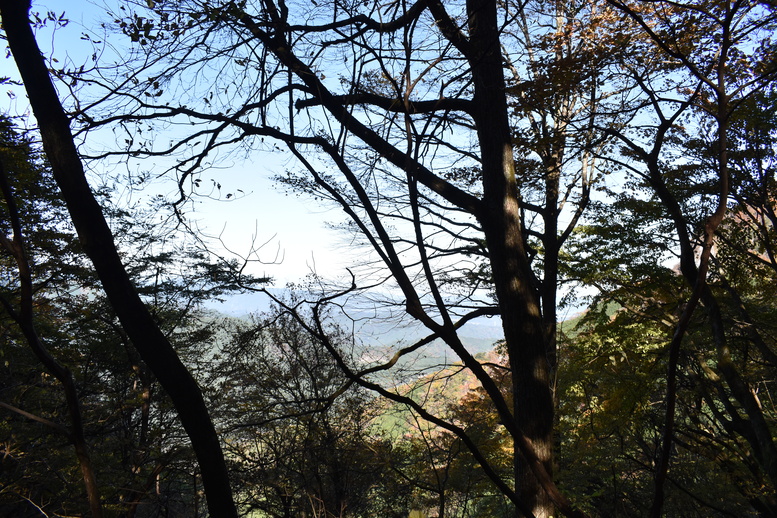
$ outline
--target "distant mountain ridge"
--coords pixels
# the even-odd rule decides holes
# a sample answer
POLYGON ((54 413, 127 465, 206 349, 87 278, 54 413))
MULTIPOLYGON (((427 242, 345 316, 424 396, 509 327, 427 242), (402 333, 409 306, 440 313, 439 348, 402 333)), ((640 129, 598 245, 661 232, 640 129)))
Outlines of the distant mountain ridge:
MULTIPOLYGON (((365 348, 393 350, 398 346, 407 346, 428 335, 428 331, 419 324, 394 321, 390 319, 374 317, 372 313, 357 309, 349 310, 349 314, 355 320, 352 321, 343 316, 339 324, 347 329, 353 329, 355 336, 365 348)), ((497 318, 482 317, 469 322, 462 327, 459 333, 460 338, 470 353, 475 354, 490 352, 499 340, 503 339, 501 321, 497 318)), ((250 315, 268 312, 271 308, 272 302, 266 295, 259 293, 244 293, 228 297, 223 302, 211 301, 206 308, 237 318, 246 318, 250 315)), ((442 362, 455 361, 453 352, 439 339, 423 347, 421 354, 428 362, 438 361, 442 362)), ((272 290, 280 299, 287 291, 283 289, 272 290)))

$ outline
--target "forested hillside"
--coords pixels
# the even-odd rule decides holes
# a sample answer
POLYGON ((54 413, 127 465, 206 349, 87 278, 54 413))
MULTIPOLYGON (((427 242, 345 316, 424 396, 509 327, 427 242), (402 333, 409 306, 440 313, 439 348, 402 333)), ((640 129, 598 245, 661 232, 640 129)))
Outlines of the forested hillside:
MULTIPOLYGON (((253 517, 758 517, 777 516, 777 155, 777 7, 757 1, 572 0, 437 0, 362 2, 346 0, 107 0, 99 6, 0 0, 7 72, 0 124, 0 516, 253 517), (338 263, 312 264, 284 287, 265 271, 284 254, 267 255, 260 234, 299 214, 254 215, 270 198, 264 187, 271 176, 280 190, 321 216, 340 238, 327 248, 338 263)), ((321 243, 312 226, 296 239, 321 243)))

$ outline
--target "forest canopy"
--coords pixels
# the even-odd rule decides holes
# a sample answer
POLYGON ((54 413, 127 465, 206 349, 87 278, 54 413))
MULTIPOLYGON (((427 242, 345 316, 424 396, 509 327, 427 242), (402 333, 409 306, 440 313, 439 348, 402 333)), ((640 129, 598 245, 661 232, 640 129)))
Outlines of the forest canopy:
MULTIPOLYGON (((384 2, 253 0, 105 0, 77 27, 78 43, 56 37, 72 31, 80 6, 59 13, 46 5, 0 0, 4 40, 18 73, 2 82, 23 90, 0 117, 0 416, 0 513, 18 516, 408 517, 777 516, 777 413, 772 396, 777 378, 777 82, 777 7, 758 1, 487 0, 384 2), (315 210, 335 209, 342 269, 300 271, 297 284, 278 287, 261 269, 262 246, 255 230, 240 237, 241 251, 207 233, 208 204, 267 203, 259 182, 268 179, 315 210), (248 293, 263 298, 265 308, 226 316, 212 302, 248 293), (485 321, 499 329, 495 336, 472 336, 485 321)), ((277 221, 295 216, 284 211, 256 223, 270 234, 277 221)), ((241 231, 256 216, 243 209, 232 224, 241 231)))

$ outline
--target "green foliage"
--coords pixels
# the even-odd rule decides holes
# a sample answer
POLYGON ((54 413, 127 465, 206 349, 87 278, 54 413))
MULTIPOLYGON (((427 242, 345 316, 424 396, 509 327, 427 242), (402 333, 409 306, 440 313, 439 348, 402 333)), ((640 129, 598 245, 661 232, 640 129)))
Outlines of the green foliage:
MULTIPOLYGON (((561 452, 559 475, 564 484, 594 516, 644 515, 653 498, 654 476, 666 423, 668 344, 692 290, 680 273, 676 222, 644 176, 624 191, 608 193, 611 198, 597 204, 589 225, 577 230, 566 265, 586 284, 597 289, 589 309, 571 328, 565 325, 560 355, 559 385, 561 452)), ((723 347, 713 329, 709 298, 694 315, 680 349, 677 373, 677 397, 665 512, 669 516, 768 516, 774 513, 775 491, 761 448, 742 424, 761 415, 773 435, 777 419, 774 405, 761 403, 771 397, 770 381, 776 375, 774 306, 775 262, 769 252, 774 242, 774 93, 769 87, 747 99, 732 117, 729 137, 732 181, 728 216, 717 230, 708 285, 721 311, 719 322, 727 341, 723 347), (735 364, 736 376, 762 398, 757 409, 747 408, 728 367, 735 364)), ((674 159, 660 164, 661 177, 683 216, 683 224, 691 236, 699 236, 716 203, 719 138, 715 131, 696 120, 693 137, 684 129, 667 141, 674 159)))
MULTIPOLYGON (((168 399, 138 356, 118 322, 93 273, 82 256, 51 175, 37 148, 3 119, 0 159, 13 191, 32 268, 34 291, 34 324, 49 353, 73 372, 83 413, 84 433, 91 453, 106 512, 131 516, 138 512, 146 516, 159 512, 181 513, 197 504, 197 493, 194 460, 168 399)), ((66 432, 72 427, 61 386, 34 356, 11 314, 18 311, 19 290, 18 271, 7 246, 0 257, 0 298, 4 306, 0 315, 0 402, 4 403, 0 436, 4 458, 0 476, 0 513, 19 517, 37 513, 72 515, 85 513, 87 508, 81 474, 66 432)), ((206 356, 214 335, 200 308, 202 302, 237 288, 229 272, 206 260, 201 252, 160 236, 159 230, 144 212, 116 210, 109 207, 129 271, 133 273, 139 291, 152 308, 162 330, 176 342, 179 352, 195 371, 206 356)), ((10 239, 8 205, 3 202, 0 231, 10 239)))
MULTIPOLYGON (((559 476, 569 490, 594 516, 643 516, 652 499, 653 467, 657 459, 665 409, 666 362, 666 328, 657 319, 623 308, 610 318, 599 311, 592 311, 581 320, 577 335, 563 344, 563 374, 559 380, 562 450, 559 476)), ((745 444, 717 421, 725 404, 716 398, 699 362, 713 366, 714 360, 705 358, 708 349, 703 322, 699 321, 683 349, 679 410, 676 418, 677 434, 670 477, 672 491, 664 509, 668 516, 746 516, 759 496, 751 491, 760 485, 758 477, 754 479, 745 444)))

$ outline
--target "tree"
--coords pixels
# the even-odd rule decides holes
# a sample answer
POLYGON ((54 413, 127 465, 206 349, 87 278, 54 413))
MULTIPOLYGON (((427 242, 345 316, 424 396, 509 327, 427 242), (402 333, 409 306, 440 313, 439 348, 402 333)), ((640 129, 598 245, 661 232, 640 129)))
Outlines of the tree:
POLYGON ((128 335, 144 360, 171 396, 193 445, 202 469, 203 482, 208 490, 208 504, 213 512, 226 516, 236 516, 223 455, 199 388, 137 295, 116 251, 111 233, 84 177, 84 169, 73 142, 68 119, 58 99, 28 20, 29 3, 3 2, 0 6, 6 36, 21 74, 43 137, 43 146, 85 251, 94 264, 101 282, 128 335))
MULTIPOLYGON (((723 222, 731 189, 732 172, 729 164, 731 121, 740 105, 763 88, 776 74, 774 50, 763 38, 763 31, 771 31, 775 22, 774 9, 757 5, 733 3, 718 9, 704 4, 693 8, 666 6, 676 17, 668 23, 659 16, 652 27, 651 15, 640 12, 640 8, 616 4, 646 32, 657 46, 687 72, 690 83, 696 83, 695 92, 667 119, 662 97, 652 95, 652 109, 660 120, 649 154, 632 140, 625 143, 647 166, 649 183, 673 221, 680 247, 680 271, 694 290, 680 319, 673 338, 667 383, 668 403, 661 457, 656 474, 656 488, 652 514, 660 516, 663 499, 663 483, 666 477, 673 438, 673 418, 676 387, 675 377, 679 352, 685 331, 698 301, 702 302, 711 326, 712 341, 717 351, 718 368, 732 398, 744 408, 750 426, 744 435, 759 458, 768 476, 774 480, 777 452, 769 426, 757 401, 734 363, 719 301, 707 285, 707 276, 716 232, 723 222), (691 106, 697 109, 692 112, 702 120, 707 119, 715 135, 714 167, 709 172, 716 183, 717 199, 710 210, 701 212, 703 218, 696 229, 689 232, 688 222, 695 219, 680 204, 656 158, 660 152, 679 115, 691 106), (707 28, 703 33, 692 35, 687 39, 679 35, 677 28, 693 19, 707 28), (761 47, 747 59, 741 49, 750 45, 761 47), (699 266, 695 265, 695 248, 701 248, 699 266)), ((642 83, 644 89, 655 92, 653 82, 642 83)))
MULTIPOLYGON (((94 470, 84 432, 83 413, 72 372, 52 355, 36 326, 33 312, 35 292, 54 279, 41 276, 49 274, 55 277, 59 273, 56 263, 45 259, 34 268, 31 253, 35 248, 30 248, 21 222, 24 216, 26 229, 39 232, 37 245, 44 249, 56 249, 57 245, 69 246, 72 239, 61 228, 60 215, 54 210, 49 214, 40 214, 40 208, 46 204, 46 196, 39 189, 51 186, 51 179, 34 153, 30 142, 15 132, 8 120, 3 119, 0 164, 0 192, 2 190, 4 231, 0 240, 5 255, 4 260, 15 264, 17 275, 10 274, 6 264, 2 301, 5 317, 17 325, 24 340, 47 372, 62 385, 71 426, 67 427, 5 403, 3 407, 49 427, 65 437, 73 445, 82 474, 92 514, 96 517, 102 516, 102 509, 94 470), (17 203, 18 191, 27 191, 23 202, 17 203)), ((18 334, 11 342, 19 340, 18 334)))
MULTIPOLYGON (((756 123, 749 106, 768 96, 775 73, 774 51, 761 31, 771 31, 775 22, 774 9, 750 3, 671 5, 613 3, 649 36, 649 43, 656 46, 670 65, 650 70, 639 58, 627 69, 649 102, 634 105, 633 120, 646 121, 637 126, 606 129, 622 143, 620 163, 631 172, 633 194, 617 193, 585 248, 610 251, 583 267, 587 280, 602 290, 603 300, 615 300, 635 316, 615 319, 613 323, 652 320, 652 325, 670 329, 673 336, 667 350, 665 416, 659 427, 661 438, 655 462, 652 516, 660 516, 664 505, 668 466, 678 447, 697 455, 717 440, 738 451, 744 439, 762 472, 754 478, 771 477, 774 446, 772 419, 759 403, 754 389, 763 375, 758 365, 772 356, 769 340, 753 329, 743 344, 738 324, 728 316, 745 309, 737 289, 726 279, 730 274, 719 260, 729 254, 720 238, 732 231, 748 233, 743 214, 754 210, 737 204, 753 183, 761 185, 760 196, 771 198, 763 170, 748 181, 748 167, 742 168, 732 157, 771 147, 753 133, 751 137, 738 137, 742 117, 756 123), (695 408, 681 392, 707 384, 695 408), (686 281, 685 289, 676 288, 669 260, 686 281), (713 419, 718 430, 705 439, 707 419, 713 419), (706 328, 693 315, 700 303, 706 328), (746 352, 757 343, 759 359, 746 352), (705 28, 699 32, 686 30, 690 23, 705 28), (745 56, 742 48, 758 49, 745 56)), ((762 266, 750 260, 737 264, 753 278, 762 266)), ((748 498, 755 509, 768 515, 769 499, 748 498)), ((749 248, 752 244, 740 233, 735 246, 749 248)))
MULTIPOLYGON (((473 441, 466 441, 498 486, 525 515, 548 516, 555 504, 569 515, 575 512, 552 483, 553 384, 559 252, 585 207, 595 170, 591 153, 573 153, 592 143, 590 116, 600 95, 596 76, 607 56, 602 47, 591 36, 607 17, 591 4, 499 4, 487 1, 448 6, 423 0, 414 4, 360 5, 335 2, 304 11, 281 3, 155 3, 152 8, 117 14, 120 30, 139 46, 131 82, 138 86, 121 114, 90 112, 87 124, 93 128, 120 121, 150 125, 159 120, 186 120, 203 124, 168 148, 132 132, 133 153, 156 155, 186 150, 177 168, 182 197, 198 185, 196 167, 207 162, 207 155, 236 142, 252 148, 266 138, 284 142, 306 172, 287 176, 288 184, 339 204, 374 257, 370 266, 388 270, 375 281, 362 269, 353 293, 379 282, 397 293, 393 302, 428 330, 429 337, 400 356, 435 338, 442 339, 479 380, 516 444, 515 471, 507 480, 491 469, 473 441), (504 392, 464 347, 456 330, 473 317, 501 314, 514 386, 504 392), (166 105, 165 95, 215 68, 221 71, 209 87, 196 88, 185 104, 166 105), (515 76, 508 86, 502 64, 507 59, 515 76), (566 74, 572 64, 591 63, 578 73, 566 74), (514 148, 538 155, 515 160, 514 148), (569 229, 558 221, 571 214, 569 229), (520 80, 529 69, 530 80, 520 80)), ((366 373, 352 372, 353 380, 377 389, 366 373)), ((464 430, 437 418, 434 422, 466 437, 464 430)), ((109 92, 124 96, 124 86, 105 84, 109 92)), ((382 394, 414 403, 395 391, 383 390, 382 394)), ((434 417, 415 404, 423 418, 434 417)))
MULTIPOLYGON (((138 509, 173 507, 173 495, 165 486, 191 486, 192 460, 167 398, 122 329, 83 256, 47 164, 37 147, 4 120, 0 158, 3 167, 2 272, 1 350, 5 360, 2 369, 3 442, 6 456, 1 506, 8 515, 26 515, 38 512, 68 514, 85 511, 84 504, 88 499, 93 516, 103 511, 133 516, 138 509), (74 462, 73 452, 62 448, 62 441, 73 444, 79 462, 74 462), (83 474, 83 483, 77 483, 79 465, 83 474), (177 472, 180 467, 188 474, 182 479, 177 472)), ((128 269, 159 326, 192 370, 214 338, 198 309, 201 302, 231 289, 218 270, 200 252, 165 235, 149 212, 118 210, 109 205, 109 193, 102 189, 104 209, 111 214, 114 235, 128 269)))
POLYGON ((214 514, 233 517, 237 514, 232 497, 226 467, 220 445, 197 384, 155 322, 139 297, 117 253, 110 230, 85 178, 83 165, 77 152, 70 130, 68 118, 61 106, 28 20, 29 3, 3 2, 0 7, 6 37, 20 72, 42 135, 43 146, 85 252, 93 263, 101 282, 122 325, 143 359, 171 397, 192 443, 202 470, 203 482, 208 492, 208 505, 214 514))
MULTIPOLYGON (((219 408, 219 427, 226 440, 237 496, 242 508, 280 517, 311 515, 343 518, 379 515, 375 500, 385 486, 376 477, 388 463, 387 443, 374 431, 375 399, 347 380, 328 352, 287 313, 274 307, 269 313, 243 321, 236 321, 226 328, 227 334, 211 372, 214 407, 219 408)), ((341 351, 348 347, 347 334, 333 327, 331 334, 340 337, 341 351)), ((387 503, 387 508, 403 507, 392 501, 387 503)))

